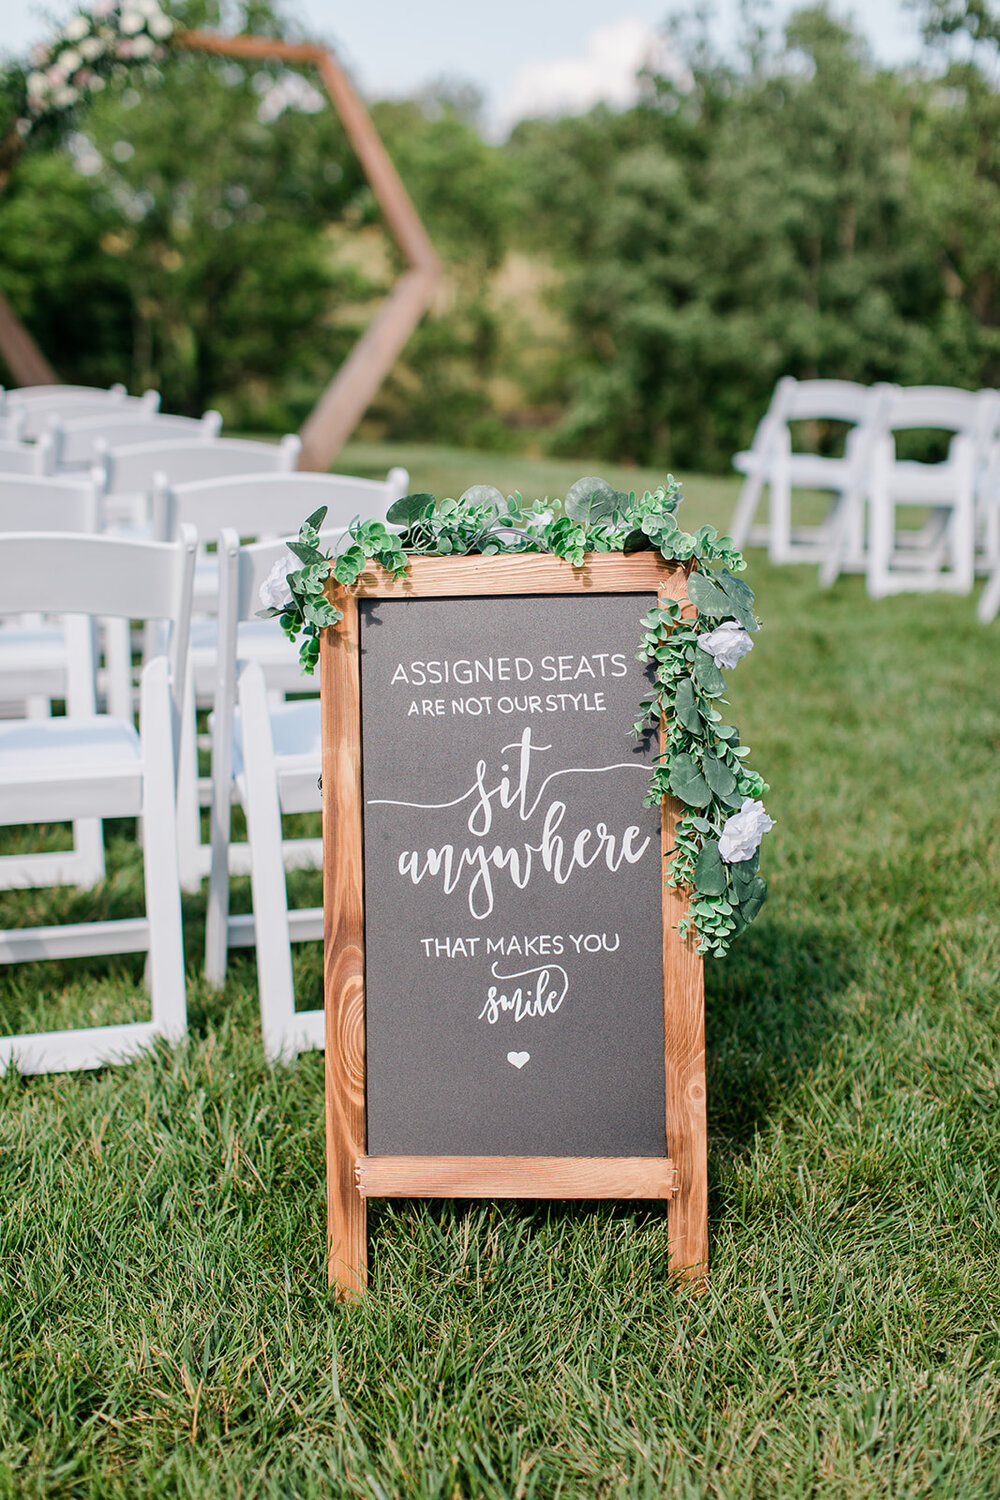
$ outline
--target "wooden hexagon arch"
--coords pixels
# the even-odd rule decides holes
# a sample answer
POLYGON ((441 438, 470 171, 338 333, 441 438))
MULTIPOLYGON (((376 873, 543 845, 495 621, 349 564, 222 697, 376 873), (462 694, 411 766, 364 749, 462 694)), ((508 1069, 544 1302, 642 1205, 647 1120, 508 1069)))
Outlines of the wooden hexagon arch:
MULTIPOLYGON (((252 35, 226 37, 199 31, 177 31, 171 39, 171 46, 241 58, 315 65, 390 230, 408 264, 405 271, 320 398, 301 430, 302 448, 299 469, 325 471, 362 416, 429 304, 442 268, 420 218, 369 115, 335 56, 322 45, 290 43, 252 35)), ((57 383, 57 375, 5 298, 0 292, 0 349, 16 378, 23 384, 57 383)))

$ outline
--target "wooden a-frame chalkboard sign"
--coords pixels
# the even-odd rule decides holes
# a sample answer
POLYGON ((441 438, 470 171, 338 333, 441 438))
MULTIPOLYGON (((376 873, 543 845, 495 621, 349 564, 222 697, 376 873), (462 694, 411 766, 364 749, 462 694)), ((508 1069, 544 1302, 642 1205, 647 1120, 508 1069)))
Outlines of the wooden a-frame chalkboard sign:
POLYGON ((649 680, 635 656, 641 618, 660 595, 685 601, 686 569, 652 554, 589 554, 581 568, 543 554, 414 559, 398 581, 372 565, 350 590, 328 586, 345 618, 321 639, 329 1277, 345 1297, 364 1290, 367 1274, 366 1200, 371 1197, 667 1200, 672 1269, 700 1277, 707 1267, 703 965, 693 946, 675 931, 685 897, 663 884, 677 808, 643 806, 655 742, 637 745, 630 729, 649 680))

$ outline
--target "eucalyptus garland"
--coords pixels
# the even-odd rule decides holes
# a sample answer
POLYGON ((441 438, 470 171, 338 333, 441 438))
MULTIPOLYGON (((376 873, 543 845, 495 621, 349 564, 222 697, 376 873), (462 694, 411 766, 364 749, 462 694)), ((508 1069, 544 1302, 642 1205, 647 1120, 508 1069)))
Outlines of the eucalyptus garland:
POLYGON ((683 804, 665 876, 670 887, 691 889, 688 909, 678 925, 681 935, 694 934, 698 952, 724 956, 731 942, 761 911, 767 886, 758 869, 760 838, 773 825, 759 800, 769 787, 748 765, 737 727, 724 721, 725 668, 732 668, 752 646, 751 635, 758 630, 752 590, 737 576, 746 563, 729 539, 707 525, 690 535, 677 526, 680 485, 669 475, 665 485, 641 496, 619 492, 603 479, 586 476, 571 487, 562 503, 506 497, 490 486, 476 485, 456 500, 413 493, 393 503, 385 522, 357 519, 348 527, 340 550, 332 556, 321 549, 325 507, 307 518, 290 550, 294 557, 279 562, 261 590, 262 617, 276 617, 291 640, 299 639, 303 671, 313 673, 319 652, 319 632, 343 618, 324 592, 329 577, 350 588, 370 560, 399 578, 413 556, 494 555, 503 552, 546 552, 582 567, 586 553, 656 551, 666 560, 687 563, 689 608, 665 599, 644 616, 638 658, 653 666, 653 687, 639 705, 634 730, 637 737, 662 723, 664 730, 663 752, 656 757, 646 803, 656 806, 666 794, 683 804))

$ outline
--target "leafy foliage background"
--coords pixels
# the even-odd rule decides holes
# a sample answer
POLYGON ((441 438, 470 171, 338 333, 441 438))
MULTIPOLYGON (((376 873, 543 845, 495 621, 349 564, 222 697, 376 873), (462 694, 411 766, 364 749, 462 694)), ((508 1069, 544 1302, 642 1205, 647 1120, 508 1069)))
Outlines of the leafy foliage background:
MULTIPOLYGON (((506 142, 490 140, 474 87, 441 82, 411 100, 374 102, 373 116, 447 266, 444 289, 368 416, 364 435, 502 448, 532 446, 651 464, 721 470, 748 439, 779 374, 974 386, 1000 383, 1000 107, 996 11, 987 0, 922 0, 929 45, 921 68, 880 69, 856 34, 821 7, 800 11, 776 39, 751 6, 736 59, 719 57, 699 22, 677 29, 678 75, 647 78, 635 108, 520 123, 506 142)), ((283 68, 180 53, 88 104, 65 131, 39 131, 0 197, 0 284, 65 379, 159 385, 169 408, 193 412, 217 404, 232 425, 279 431, 299 422, 389 286, 398 264, 336 116, 283 68)), ((299 36, 293 13, 266 0, 219 6, 183 0, 171 7, 178 22, 299 36)), ((0 84, 0 115, 12 116, 16 94, 10 73, 0 84)))

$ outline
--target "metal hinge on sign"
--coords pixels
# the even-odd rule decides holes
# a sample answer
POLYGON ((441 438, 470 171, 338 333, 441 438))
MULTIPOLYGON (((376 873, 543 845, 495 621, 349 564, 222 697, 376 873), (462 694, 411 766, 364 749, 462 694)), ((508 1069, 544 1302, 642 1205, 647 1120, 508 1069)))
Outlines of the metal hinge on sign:
POLYGON ((322 773, 317 778, 317 790, 322 791, 322 773))
POLYGON ((678 1193, 680 1188, 680 1171, 677 1166, 673 1166, 671 1171, 669 1184, 671 1193, 674 1194, 678 1193))

